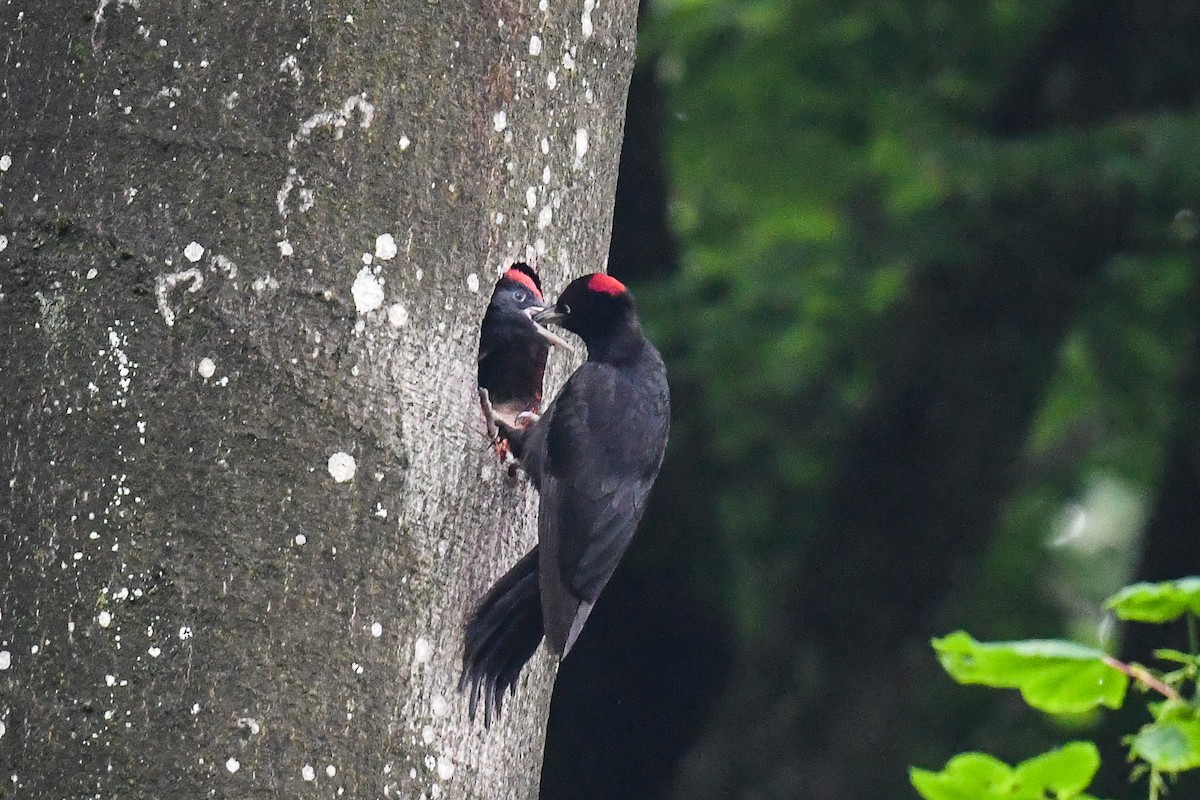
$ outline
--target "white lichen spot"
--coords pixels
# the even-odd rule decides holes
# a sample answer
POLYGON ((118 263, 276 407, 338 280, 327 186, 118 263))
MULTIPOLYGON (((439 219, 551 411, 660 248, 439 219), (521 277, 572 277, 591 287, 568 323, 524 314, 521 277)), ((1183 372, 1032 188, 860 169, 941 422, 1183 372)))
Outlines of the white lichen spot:
POLYGON ((422 729, 422 740, 424 744, 429 745, 434 741, 435 735, 434 728, 430 725, 425 725, 422 729))
POLYGON ((176 313, 168 301, 168 295, 178 284, 184 281, 191 281, 191 285, 187 289, 187 293, 194 293, 202 287, 204 280, 203 274, 196 267, 186 270, 168 274, 160 274, 156 279, 156 297, 158 310, 169 327, 174 325, 176 313))
POLYGON ((539 56, 542 52, 543 46, 541 38, 537 34, 533 34, 530 39, 529 46, 529 54, 533 56, 539 56))
POLYGON ((363 666, 356 662, 352 662, 351 668, 354 673, 359 675, 363 674, 364 670, 363 666))
POLYGON ((562 66, 568 71, 573 71, 575 67, 575 61, 572 53, 568 51, 569 52, 564 52, 562 59, 562 66))
POLYGON ((580 166, 583 158, 589 150, 589 138, 588 131, 583 128, 578 128, 575 133, 575 152, 576 156, 575 163, 576 167, 580 166))
POLYGON ((158 658, 161 654, 161 649, 156 646, 151 646, 147 651, 150 656, 154 658, 158 658))
POLYGON ((193 634, 192 629, 188 626, 180 626, 178 633, 178 638, 181 640, 186 640, 192 638, 193 634))
POLYGON ((537 206, 537 191, 535 187, 529 186, 526 190, 526 208, 531 211, 537 206))
POLYGON ((353 479, 356 471, 356 461, 353 456, 343 451, 338 451, 329 457, 327 466, 329 473, 337 483, 342 483, 347 482, 353 479))
POLYGON ((549 166, 547 164, 543 169, 542 176, 542 180, 543 184, 549 184, 552 178, 552 174, 549 166))
POLYGON ((91 280, 95 279, 98 275, 98 270, 95 268, 91 268, 86 275, 86 280, 91 280))
POLYGON ((113 687, 116 685, 117 681, 114 675, 108 673, 105 677, 105 682, 107 687, 113 687))
POLYGON ((375 256, 383 260, 391 260, 397 255, 398 249, 393 235, 389 233, 385 233, 377 236, 375 244, 375 256))
POLYGON ((215 373, 215 362, 210 357, 204 357, 198 362, 197 370, 201 377, 207 379, 212 378, 215 373))
POLYGON ((374 621, 371 627, 371 635, 375 638, 381 638, 383 631, 383 627, 381 623, 377 621, 374 621))
POLYGON ((7 248, 9 241, 7 235, 0 234, 0 252, 3 252, 7 248))
POLYGON ((414 644, 414 662, 417 664, 427 664, 431 659, 433 652, 433 647, 430 641, 426 638, 422 636, 417 638, 414 644))
POLYGON ((211 263, 229 278, 232 279, 237 278, 238 270, 236 263, 226 256, 222 254, 217 254, 211 257, 211 263))
POLYGON ((406 135, 402 135, 398 143, 400 148, 402 152, 407 150, 411 145, 411 140, 406 135))
POLYGON ((240 717, 236 720, 236 724, 239 729, 247 731, 249 735, 255 735, 259 734, 261 730, 261 726, 258 720, 252 717, 240 717))
POLYGON ((224 96, 223 101, 226 108, 232 110, 237 104, 241 94, 236 90, 235 90, 224 96))
POLYGON ((550 150, 550 146, 548 138, 543 137, 540 142, 540 149, 543 154, 548 154, 550 150))
POLYGON ((106 610, 101 610, 97 616, 97 623, 103 628, 108 628, 112 622, 112 616, 110 612, 106 610))
POLYGON ((11 652, 8 650, 0 650, 0 671, 8 670, 11 666, 11 652))
POLYGON ((467 286, 468 290, 474 293, 478 292, 480 287, 480 281, 478 275, 475 273, 470 273, 467 278, 467 286))
POLYGON ((315 771, 312 765, 306 763, 301 770, 302 779, 307 782, 311 782, 315 780, 315 771))
POLYGON ((549 5, 548 0, 539 0, 538 7, 539 11, 544 12, 548 11, 549 5))
POLYGON ((369 253, 363 253, 361 257, 361 262, 365 265, 371 265, 374 260, 373 254, 369 253))
POLYGON ((435 717, 444 717, 449 713, 450 705, 444 696, 439 693, 432 698, 431 707, 432 712, 435 717))
POLYGON ((553 217, 553 209, 551 205, 546 205, 539 211, 537 223, 537 227, 540 229, 544 229, 550 225, 553 217))
POLYGON ((590 86, 585 89, 584 95, 585 103, 592 104, 594 100, 594 94, 592 89, 590 86))
POLYGON ((581 25, 584 38, 588 38, 592 36, 594 29, 591 14, 595 7, 595 0, 584 0, 583 10, 581 18, 581 25))
POLYGON ((236 773, 240 768, 240 763, 236 757, 230 757, 225 764, 226 769, 231 773, 236 773))
POLYGON ((365 266, 358 272, 351 289, 356 309, 359 314, 365 314, 380 308, 384 301, 384 291, 382 283, 369 267, 365 266))
POLYGON ((205 248, 196 241, 192 241, 184 248, 184 255, 187 260, 192 263, 198 262, 205 252, 205 248))
POLYGON ((0 172, 6 172, 10 169, 12 162, 11 156, 7 153, 0 157, 0 172))
POLYGON ((324 127, 332 129, 335 139, 340 140, 348 123, 357 110, 359 117, 359 127, 363 129, 369 128, 373 120, 375 110, 374 105, 367 100, 365 92, 348 98, 339 110, 319 112, 304 120, 288 142, 288 151, 294 151, 297 145, 308 140, 315 129, 324 127))
POLYGON ((193 716, 197 715, 201 709, 200 703, 194 703, 190 710, 190 712, 193 716))
POLYGON ((397 328, 402 327, 407 323, 409 314, 407 310, 401 303, 397 303, 390 306, 388 310, 388 318, 389 322, 392 326, 397 328))
POLYGON ((303 74, 299 67, 295 54, 290 54, 279 64, 278 71, 284 74, 290 75, 297 85, 303 85, 303 74))
POLYGON ((443 754, 438 757, 437 764, 437 774, 440 779, 444 781, 450 780, 454 773, 455 769, 455 765, 449 756, 443 754))
POLYGON ((6 727, 3 721, 0 721, 0 737, 4 736, 6 732, 6 727))
POLYGON ((496 132, 503 132, 507 126, 507 116, 505 111, 502 109, 493 114, 493 127, 496 132))
POLYGON ((292 256, 295 250, 289 240, 282 240, 276 243, 280 251, 281 256, 288 257, 292 256))
POLYGON ((337 771, 336 767, 330 763, 326 768, 325 772, 326 772, 327 776, 331 778, 335 776, 337 771))
POLYGON ((552 70, 548 72, 546 80, 547 87, 552 90, 556 88, 557 82, 557 77, 556 72, 552 70))
POLYGON ((281 187, 276 196, 278 212, 281 216, 285 216, 289 213, 287 203, 290 194, 297 185, 304 186, 304 179, 297 172, 295 167, 290 167, 284 182, 281 187))
POLYGON ((269 274, 259 278, 252 282, 252 288, 259 296, 268 290, 273 290, 279 288, 280 284, 274 277, 269 274))

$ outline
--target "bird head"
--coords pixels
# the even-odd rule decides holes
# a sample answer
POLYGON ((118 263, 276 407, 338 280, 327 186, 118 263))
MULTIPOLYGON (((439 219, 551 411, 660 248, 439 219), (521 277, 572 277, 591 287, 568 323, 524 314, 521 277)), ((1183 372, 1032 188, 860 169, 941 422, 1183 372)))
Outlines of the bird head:
POLYGON ((526 264, 518 262, 508 269, 497 283, 489 304, 489 312, 495 319, 512 325, 514 331, 520 331, 532 338, 540 339, 549 344, 570 349, 566 341, 536 319, 537 315, 547 310, 538 277, 535 271, 526 264))
POLYGON ((625 345, 641 342, 643 338, 637 318, 633 297, 621 282, 604 273, 593 273, 574 280, 561 293, 554 306, 534 315, 535 321, 542 324, 551 323, 556 324, 580 336, 588 349, 590 357, 603 358, 606 353, 626 350, 625 345))

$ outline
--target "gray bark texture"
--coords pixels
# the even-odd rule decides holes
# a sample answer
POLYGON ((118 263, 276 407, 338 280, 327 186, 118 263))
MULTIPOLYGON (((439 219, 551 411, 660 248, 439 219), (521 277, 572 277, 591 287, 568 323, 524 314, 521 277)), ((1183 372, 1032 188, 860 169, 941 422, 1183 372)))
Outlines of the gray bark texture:
MULTIPOLYGON (((554 664, 539 652, 497 726, 470 724, 457 685, 463 620, 472 602, 535 541, 535 498, 527 482, 507 480, 488 450, 474 388, 478 327, 494 280, 506 259, 531 259, 552 291, 605 262, 629 74, 634 58, 636 4, 622 0, 270 2, 0 0, 0 381, 3 571, 0 582, 0 796, 19 798, 535 798, 554 664)), ((555 354, 548 397, 571 366, 555 354)))

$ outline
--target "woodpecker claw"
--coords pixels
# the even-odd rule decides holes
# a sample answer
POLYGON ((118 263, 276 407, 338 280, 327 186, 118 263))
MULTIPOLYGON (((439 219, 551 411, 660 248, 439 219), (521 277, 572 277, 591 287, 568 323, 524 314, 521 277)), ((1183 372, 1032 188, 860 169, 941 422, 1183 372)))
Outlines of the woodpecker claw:
POLYGON ((478 393, 481 407, 484 416, 487 435, 493 446, 499 443, 500 439, 500 432, 496 422, 495 413, 490 400, 489 392, 486 388, 480 387, 478 393))

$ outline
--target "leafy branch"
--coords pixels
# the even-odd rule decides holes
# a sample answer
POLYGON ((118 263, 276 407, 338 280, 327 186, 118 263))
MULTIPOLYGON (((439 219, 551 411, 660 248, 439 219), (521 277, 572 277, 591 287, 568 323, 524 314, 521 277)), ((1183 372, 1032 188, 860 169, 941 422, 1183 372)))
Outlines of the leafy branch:
MULTIPOLYGON (((1165 699, 1146 704, 1151 720, 1125 739, 1135 776, 1148 775, 1148 800, 1158 800, 1166 792, 1167 780, 1184 771, 1200 768, 1200 704, 1196 697, 1200 658, 1196 632, 1200 611, 1200 576, 1160 583, 1137 583, 1118 592, 1106 604, 1120 620, 1163 624, 1185 616, 1188 623, 1190 653, 1159 649, 1154 657, 1179 666, 1166 672, 1119 660, 1100 650, 1066 640, 1029 640, 987 643, 977 641, 961 630, 931 642, 942 666, 956 682, 1019 690, 1027 705, 1050 714, 1077 714, 1103 707, 1117 709, 1125 703, 1130 682, 1165 699)), ((925 800, 1096 800, 1086 792, 1101 762, 1093 742, 1072 742, 1060 748, 1011 766, 981 752, 956 755, 940 772, 911 768, 910 781, 925 800)))

